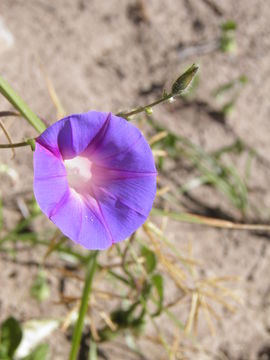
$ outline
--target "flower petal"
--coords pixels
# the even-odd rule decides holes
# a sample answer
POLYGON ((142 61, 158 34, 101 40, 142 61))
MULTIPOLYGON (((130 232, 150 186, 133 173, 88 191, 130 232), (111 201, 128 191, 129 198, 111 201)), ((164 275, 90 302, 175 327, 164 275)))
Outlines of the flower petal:
POLYGON ((91 206, 87 203, 75 192, 71 190, 67 199, 50 218, 61 230, 67 237, 89 249, 99 249, 99 250, 107 248, 112 244, 110 237, 102 221, 91 206))
MULTIPOLYGON (((84 114, 72 115, 57 122, 50 127, 38 137, 34 157, 34 190, 37 201, 43 211, 61 230, 65 235, 88 249, 105 249, 115 242, 121 241, 130 235, 145 221, 151 209, 156 189, 156 170, 151 149, 139 130, 129 122, 112 114, 97 112, 89 112, 84 114), (90 176, 85 186, 75 188, 73 183, 68 178, 64 160, 78 161, 77 157, 85 157, 89 160, 90 176)), ((71 175, 80 181, 79 176, 84 169, 73 167, 71 175)))
POLYGON ((134 125, 122 118, 111 114, 110 118, 107 119, 108 124, 101 140, 95 148, 94 152, 91 144, 85 151, 85 156, 91 156, 91 159, 97 164, 105 167, 114 168, 122 170, 127 170, 145 172, 156 172, 154 161, 150 147, 138 129, 134 125))
POLYGON ((94 176, 95 186, 101 189, 109 195, 120 201, 127 206, 144 215, 148 216, 152 206, 155 197, 156 187, 156 173, 143 173, 114 171, 110 171, 105 169, 102 172, 100 168, 98 173, 96 166, 93 172, 94 176))
POLYGON ((68 185, 66 177, 66 171, 63 162, 51 152, 42 146, 36 143, 36 147, 34 155, 34 167, 35 171, 34 184, 34 190, 35 196, 42 211, 49 217, 52 211, 61 201, 64 196, 68 190, 68 185))
POLYGON ((64 160, 73 158, 83 152, 95 137, 105 122, 108 115, 105 113, 92 111, 87 113, 72 115, 56 122, 47 129, 38 137, 37 142, 41 144, 48 149, 57 155, 60 153, 64 160))
POLYGON ((115 243, 123 240, 129 236, 143 224, 146 220, 147 216, 144 215, 131 208, 115 197, 111 194, 106 193, 99 189, 96 193, 96 197, 99 207, 100 212, 102 212, 102 215, 107 224, 111 236, 114 244, 115 243))
POLYGON ((66 170, 63 162, 61 157, 57 156, 49 150, 38 143, 36 145, 34 156, 35 181, 36 180, 42 180, 50 178, 58 177, 62 177, 66 176, 66 170))

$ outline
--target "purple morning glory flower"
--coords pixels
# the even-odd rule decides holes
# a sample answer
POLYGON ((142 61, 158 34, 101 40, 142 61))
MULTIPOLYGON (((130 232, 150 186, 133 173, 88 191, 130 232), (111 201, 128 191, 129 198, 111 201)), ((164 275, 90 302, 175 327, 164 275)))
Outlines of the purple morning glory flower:
POLYGON ((145 222, 153 204, 156 188, 156 170, 152 153, 150 147, 141 133, 136 127, 122 118, 108 113, 91 111, 87 113, 72 115, 58 121, 48 128, 37 138, 34 156, 34 191, 36 199, 41 209, 61 230, 67 237, 89 249, 104 249, 126 238, 145 222))

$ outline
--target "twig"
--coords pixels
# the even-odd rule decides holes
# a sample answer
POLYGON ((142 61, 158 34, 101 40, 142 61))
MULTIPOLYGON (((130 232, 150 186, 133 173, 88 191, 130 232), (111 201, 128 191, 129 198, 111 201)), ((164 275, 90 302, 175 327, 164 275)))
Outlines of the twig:
MULTIPOLYGON (((1 119, 0 122, 0 126, 3 131, 3 132, 5 135, 10 145, 12 145, 12 143, 13 145, 12 140, 9 134, 2 121, 1 119)), ((12 156, 12 160, 15 156, 15 151, 13 147, 11 147, 11 150, 13 155, 12 156)))

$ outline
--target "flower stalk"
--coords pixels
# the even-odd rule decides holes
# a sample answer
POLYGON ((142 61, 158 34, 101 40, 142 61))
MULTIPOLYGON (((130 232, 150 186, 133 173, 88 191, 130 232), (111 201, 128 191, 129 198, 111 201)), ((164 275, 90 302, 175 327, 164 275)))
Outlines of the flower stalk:
POLYGON ((97 264, 97 259, 98 251, 94 251, 90 256, 87 266, 84 287, 81 302, 78 319, 73 333, 71 351, 70 350, 69 360, 76 360, 80 344, 85 316, 88 308, 88 304, 89 296, 91 292, 93 278, 96 270, 97 264))
POLYGON ((153 102, 143 106, 137 108, 131 111, 124 113, 126 112, 121 112, 116 115, 127 119, 129 117, 139 113, 144 112, 149 113, 149 109, 150 110, 155 106, 159 104, 170 100, 177 96, 179 96, 183 94, 188 88, 191 84, 193 80, 199 69, 199 67, 197 64, 193 64, 182 74, 178 77, 176 81, 173 83, 172 88, 170 93, 164 93, 162 97, 153 102))
MULTIPOLYGON (((5 144, 0 144, 0 149, 16 148, 18 147, 31 146, 30 142, 26 141, 22 141, 24 142, 13 143, 5 144)), ((34 141, 34 139, 30 139, 28 140, 34 141)))

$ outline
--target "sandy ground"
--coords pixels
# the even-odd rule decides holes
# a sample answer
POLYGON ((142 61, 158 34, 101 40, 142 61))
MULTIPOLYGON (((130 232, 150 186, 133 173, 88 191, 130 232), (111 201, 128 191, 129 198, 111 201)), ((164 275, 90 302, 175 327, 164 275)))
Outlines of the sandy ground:
MULTIPOLYGON (((251 198, 259 210, 248 213, 250 221, 257 219, 268 222, 270 214, 269 168, 264 164, 270 161, 269 123, 270 107, 270 38, 269 33, 270 3, 262 0, 237 1, 227 0, 221 2, 213 0, 146 0, 137 2, 129 0, 55 0, 0 0, 0 72, 24 98, 27 103, 49 124, 58 118, 48 94, 42 68, 52 80, 67 113, 83 112, 92 109, 116 112, 121 109, 128 109, 156 98, 187 65, 197 61, 201 66, 200 83, 195 100, 205 102, 214 111, 220 106, 210 94, 216 87, 243 74, 250 80, 240 93, 235 110, 223 123, 195 103, 187 107, 180 101, 156 108, 154 113, 157 120, 179 134, 187 136, 195 143, 210 151, 231 143, 238 135, 250 146, 255 148, 263 160, 263 164, 259 161, 253 162, 249 184, 251 198), (183 49, 214 41, 219 34, 220 24, 229 18, 237 22, 237 53, 225 54, 217 51, 207 54, 183 53, 183 49)), ((202 347, 208 349, 208 353, 195 354, 193 359, 270 360, 270 292, 269 273, 270 259, 269 238, 246 232, 221 231, 171 222, 167 235, 180 244, 193 243, 194 255, 204 263, 208 274, 238 276, 242 279, 237 287, 244 304, 233 315, 224 311, 222 321, 217 324, 217 333, 214 337, 204 330, 200 340, 202 347)), ((32 274, 36 272, 36 268, 30 269, 0 260, 1 291, 0 296, 0 319, 12 314, 22 319, 46 316, 61 315, 59 307, 47 303, 37 307, 28 294, 32 274)), ((19 181, 0 173, 1 184, 0 193, 5 205, 5 226, 10 227, 17 215, 17 196, 30 196, 32 185, 32 156, 28 149, 22 149, 12 161, 10 150, 0 152, 0 162, 16 170, 19 181)), ((240 221, 242 216, 228 204, 224 197, 206 189, 198 189, 191 194, 212 209, 218 208, 240 221)), ((23 120, 9 118, 4 121, 14 141, 36 134, 23 120)), ((52 346, 52 359, 66 359, 68 350, 66 338, 59 331, 52 346)), ((107 354, 109 359, 128 359, 120 347, 115 346, 107 354)), ((146 348, 145 355, 147 359, 166 359, 165 355, 155 354, 146 348)), ((180 167, 177 176, 182 184, 190 177, 180 167)), ((204 211, 200 206, 186 201, 187 210, 204 211)), ((0 99, 0 108, 5 110, 10 108, 4 99, 0 99)), ((236 165, 243 174, 243 163, 236 158, 236 165)), ((52 282, 57 289, 57 278, 52 274, 52 282)), ((25 256, 30 259, 36 256, 34 252, 25 256)), ((1 144, 6 139, 0 134, 1 144)))

